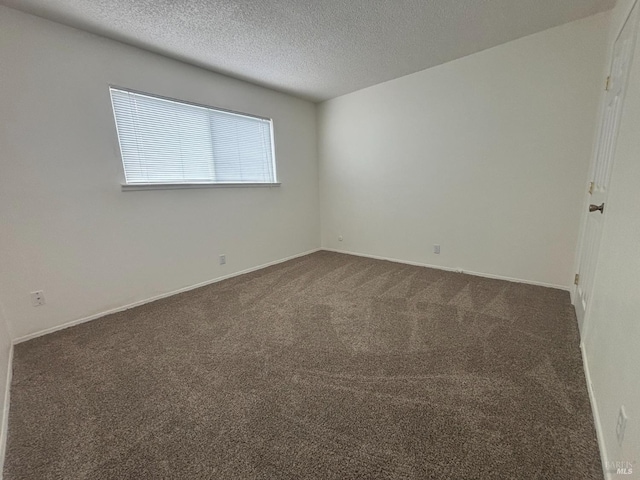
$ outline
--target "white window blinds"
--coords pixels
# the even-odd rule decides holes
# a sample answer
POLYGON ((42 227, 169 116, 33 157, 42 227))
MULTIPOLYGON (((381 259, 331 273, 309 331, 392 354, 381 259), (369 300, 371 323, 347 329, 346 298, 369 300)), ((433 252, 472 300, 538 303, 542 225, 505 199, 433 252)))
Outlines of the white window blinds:
POLYGON ((110 88, 111 97, 127 184, 224 183, 276 183, 276 176, 272 140, 272 124, 270 120, 120 89, 110 88))

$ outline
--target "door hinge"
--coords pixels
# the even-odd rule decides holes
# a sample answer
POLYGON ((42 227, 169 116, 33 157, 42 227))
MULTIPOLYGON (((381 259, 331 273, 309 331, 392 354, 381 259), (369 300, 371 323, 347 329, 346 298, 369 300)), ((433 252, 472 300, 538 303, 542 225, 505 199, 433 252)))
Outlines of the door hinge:
POLYGON ((577 285, 579 284, 580 275, 579 274, 575 274, 574 280, 574 284, 577 285))
POLYGON ((606 79, 605 90, 608 91, 609 91, 611 82, 611 76, 608 76, 606 79))
POLYGON ((590 185, 588 191, 589 194, 593 194, 594 189, 595 185, 595 183, 594 182, 590 182, 590 185))

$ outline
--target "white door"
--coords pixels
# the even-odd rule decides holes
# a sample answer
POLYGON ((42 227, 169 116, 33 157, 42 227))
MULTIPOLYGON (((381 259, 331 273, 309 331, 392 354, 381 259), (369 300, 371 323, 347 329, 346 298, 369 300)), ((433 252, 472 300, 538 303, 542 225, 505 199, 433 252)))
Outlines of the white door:
POLYGON ((638 17, 638 3, 636 2, 615 43, 611 68, 608 80, 605 101, 595 154, 595 158, 589 197, 585 207, 588 211, 582 234, 578 275, 576 277, 575 306, 581 334, 584 339, 585 317, 593 292, 595 272, 602 229, 607 211, 607 200, 609 181, 616 147, 618 128, 621 116, 624 97, 637 33, 638 17))

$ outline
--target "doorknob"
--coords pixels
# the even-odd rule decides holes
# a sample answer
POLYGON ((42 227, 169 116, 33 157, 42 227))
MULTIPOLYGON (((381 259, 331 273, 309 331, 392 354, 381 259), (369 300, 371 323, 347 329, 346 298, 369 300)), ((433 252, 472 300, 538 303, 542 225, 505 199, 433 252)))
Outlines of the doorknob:
POLYGON ((589 207, 589 212, 593 212, 600 211, 601 215, 603 213, 604 207, 605 204, 603 203, 599 206, 592 204, 589 207))

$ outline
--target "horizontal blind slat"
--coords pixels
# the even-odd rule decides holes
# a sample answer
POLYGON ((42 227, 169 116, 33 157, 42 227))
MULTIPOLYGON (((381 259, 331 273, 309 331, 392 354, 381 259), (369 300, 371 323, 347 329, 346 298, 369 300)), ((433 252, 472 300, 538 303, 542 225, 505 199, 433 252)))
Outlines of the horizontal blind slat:
POLYGON ((236 182, 259 183, 276 182, 272 142, 272 121, 180 102, 110 87, 111 96, 127 183, 172 183, 209 182, 232 183, 236 182))

